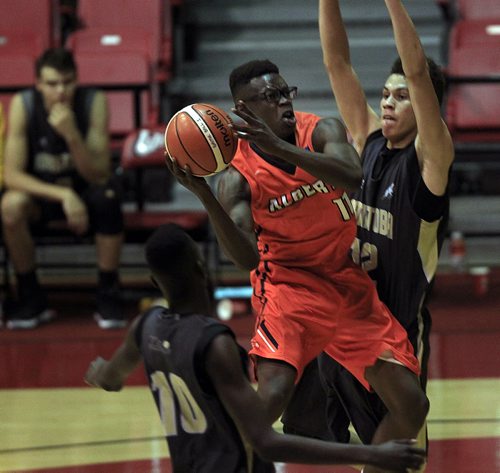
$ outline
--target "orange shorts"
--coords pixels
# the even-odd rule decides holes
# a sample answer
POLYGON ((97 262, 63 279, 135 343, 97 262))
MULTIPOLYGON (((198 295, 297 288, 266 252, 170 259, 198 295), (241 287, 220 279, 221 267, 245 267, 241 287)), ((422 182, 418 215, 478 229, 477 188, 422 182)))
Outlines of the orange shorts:
POLYGON ((421 369, 404 329, 379 299, 373 282, 365 272, 353 263, 338 271, 329 274, 324 271, 316 273, 298 268, 287 268, 267 263, 265 273, 258 271, 252 274, 253 293, 252 304, 257 316, 254 336, 251 341, 250 355, 285 361, 296 368, 298 382, 306 365, 323 351, 340 363, 348 370, 369 390, 369 385, 364 376, 365 368, 373 365, 380 356, 389 353, 396 360, 418 375, 421 369))

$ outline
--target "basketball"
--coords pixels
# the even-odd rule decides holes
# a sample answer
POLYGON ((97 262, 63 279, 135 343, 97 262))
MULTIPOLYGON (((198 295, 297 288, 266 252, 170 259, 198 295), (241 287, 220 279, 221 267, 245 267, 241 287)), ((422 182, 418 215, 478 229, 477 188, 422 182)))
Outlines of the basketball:
POLYGON ((229 165, 237 149, 237 140, 229 126, 232 120, 228 114, 219 108, 209 104, 196 103, 185 107, 177 112, 168 123, 165 132, 165 146, 169 155, 177 160, 181 168, 188 164, 194 176, 209 176, 222 171, 229 165))

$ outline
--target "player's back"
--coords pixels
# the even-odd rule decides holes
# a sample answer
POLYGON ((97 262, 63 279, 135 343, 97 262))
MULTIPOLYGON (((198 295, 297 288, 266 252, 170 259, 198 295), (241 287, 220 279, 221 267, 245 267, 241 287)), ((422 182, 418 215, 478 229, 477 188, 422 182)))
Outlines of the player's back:
MULTIPOLYGON (((136 336, 144 361, 151 389, 161 417, 171 455, 174 472, 207 473, 266 473, 275 472, 272 464, 264 463, 253 455, 248 456, 237 428, 219 400, 205 369, 206 352, 212 340, 220 334, 230 334, 234 336, 229 328, 206 316, 195 314, 174 314, 161 307, 154 307, 144 315, 138 327, 136 336)), ((241 348, 242 369, 246 369, 246 355, 241 348)))

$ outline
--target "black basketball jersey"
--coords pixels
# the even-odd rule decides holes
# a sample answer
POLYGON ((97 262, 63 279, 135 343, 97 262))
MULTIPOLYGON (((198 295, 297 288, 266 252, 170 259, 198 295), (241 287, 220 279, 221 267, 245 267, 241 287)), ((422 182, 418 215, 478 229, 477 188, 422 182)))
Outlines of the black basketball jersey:
MULTIPOLYGON (((34 87, 23 91, 21 95, 27 116, 28 152, 28 172, 36 176, 43 181, 61 185, 65 185, 78 188, 85 185, 83 179, 78 175, 65 140, 51 127, 48 121, 48 113, 44 106, 42 95, 34 87)), ((73 105, 77 127, 85 139, 89 127, 91 107, 96 90, 91 88, 76 88, 73 105)))
POLYGON ((438 197, 432 195, 423 182, 415 149, 414 142, 403 149, 388 149, 380 129, 368 137, 363 153, 363 179, 361 187, 353 196, 353 205, 357 219, 357 235, 352 250, 353 259, 365 269, 376 283, 379 296, 409 333, 409 337, 416 350, 421 312, 429 286, 437 270, 438 258, 444 236, 448 210, 448 196, 438 197), (422 196, 433 202, 438 202, 442 210, 438 216, 426 220, 416 212, 416 198, 422 200, 422 196))
MULTIPOLYGON (((206 316, 196 314, 178 315, 160 307, 155 307, 145 313, 137 328, 136 339, 142 353, 150 387, 161 418, 169 448, 174 473, 271 473, 275 471, 274 466, 257 458, 243 441, 239 432, 217 396, 205 369, 205 357, 206 351, 213 339, 220 334, 234 335, 229 328, 206 316)), ((247 355, 240 346, 242 369, 247 375, 247 355)))

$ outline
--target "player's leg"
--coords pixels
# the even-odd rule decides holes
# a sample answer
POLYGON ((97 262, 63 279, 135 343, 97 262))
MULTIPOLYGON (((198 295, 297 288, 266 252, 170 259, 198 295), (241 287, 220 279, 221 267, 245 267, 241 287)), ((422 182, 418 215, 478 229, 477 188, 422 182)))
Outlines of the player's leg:
POLYGON ((255 358, 256 366, 256 371, 258 382, 258 386, 257 393, 265 404, 268 414, 269 421, 273 423, 281 416, 292 394, 297 373, 296 369, 292 365, 280 360, 265 358, 259 356, 255 358))
MULTIPOLYGON (((378 444, 391 439, 404 438, 416 438, 423 426, 429 409, 429 402, 420 384, 418 377, 408 369, 400 364, 378 359, 374 365, 365 369, 365 378, 384 403, 388 411, 375 432, 372 443, 378 444)), ((367 466, 363 472, 367 473, 377 473, 382 470, 367 466)))
POLYGON ((6 191, 2 198, 2 215, 4 239, 16 274, 17 284, 17 301, 7 301, 5 308, 7 319, 7 327, 11 329, 28 329, 35 328, 41 322, 48 321, 54 316, 54 312, 48 309, 46 296, 39 283, 36 270, 35 251, 35 246, 30 227, 30 223, 40 219, 41 210, 32 198, 26 193, 18 191, 6 191))
POLYGON ((319 371, 318 358, 307 365, 299 382, 295 387, 292 397, 289 402, 282 417, 283 429, 285 433, 332 441, 349 442, 349 420, 343 408, 334 391, 328 390, 333 399, 330 399, 322 384, 319 371), (331 421, 329 426, 334 428, 330 431, 327 419, 331 421))
POLYGON ((95 316, 100 327, 105 329, 122 327, 126 324, 118 271, 123 240, 123 216, 121 208, 121 203, 118 193, 110 183, 102 186, 91 186, 81 193, 89 212, 90 223, 95 235, 98 271, 98 284, 96 297, 97 305, 97 311, 95 316))
MULTIPOLYGON (((376 394, 370 392, 345 368, 325 353, 322 353, 318 359, 321 379, 328 394, 327 409, 327 418, 330 429, 334 432, 339 430, 336 424, 339 418, 337 405, 341 405, 346 417, 352 424, 360 440, 366 444, 370 443, 379 424, 387 412, 385 407, 376 394)), ((338 437, 336 441, 344 441, 338 437)))
POLYGON ((10 259, 17 273, 26 273, 35 269, 35 247, 29 226, 31 220, 35 213, 35 209, 33 200, 27 193, 11 190, 4 193, 1 204, 4 239, 9 252, 10 259))

